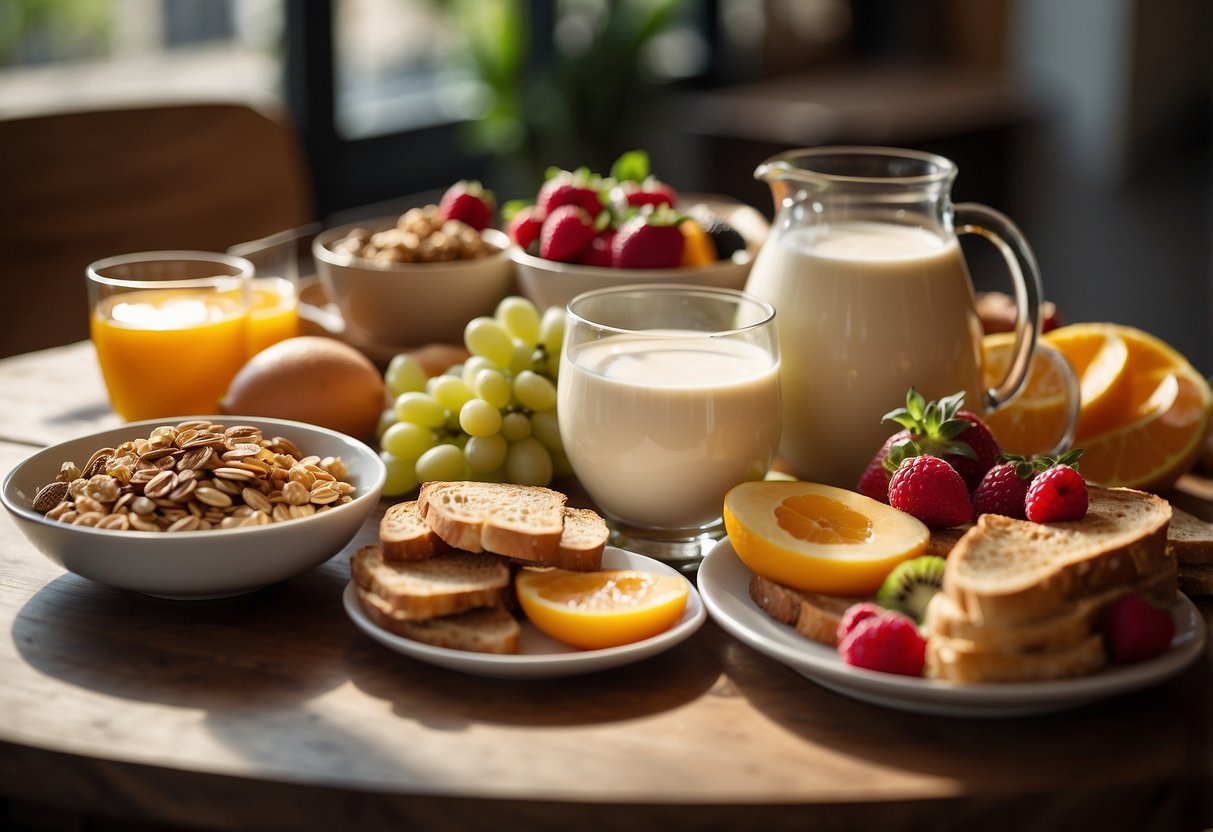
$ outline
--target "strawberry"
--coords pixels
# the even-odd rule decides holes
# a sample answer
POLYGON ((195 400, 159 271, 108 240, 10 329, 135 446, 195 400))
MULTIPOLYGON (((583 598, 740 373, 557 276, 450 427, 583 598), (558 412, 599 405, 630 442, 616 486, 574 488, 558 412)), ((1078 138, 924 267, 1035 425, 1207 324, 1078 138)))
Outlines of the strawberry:
POLYGON ((507 219, 506 232, 509 239, 525 250, 529 250, 539 238, 544 216, 536 205, 527 205, 515 209, 507 219))
POLYGON ((1043 464, 1051 466, 1033 478, 1025 496, 1025 515, 1028 520, 1039 523, 1072 521, 1082 519, 1086 514, 1088 506, 1088 492, 1084 478, 1078 471, 1075 462, 1082 453, 1081 449, 1076 449, 1055 460, 1046 460, 1043 464))
MULTIPOLYGON (((972 521, 973 511, 965 482, 954 468, 943 459, 928 455, 906 456, 894 471, 889 484, 889 505, 916 517, 930 528, 937 529, 954 527, 972 521)), ((890 459, 896 459, 901 455, 895 450, 890 459)))
POLYGON ((868 618, 883 615, 889 612, 887 609, 872 601, 864 601, 852 605, 845 610, 839 622, 836 632, 836 641, 840 642, 862 621, 868 618))
POLYGON ((1001 449, 988 428, 977 415, 962 409, 965 394, 960 392, 939 400, 928 402, 912 387, 907 394, 905 407, 894 410, 884 416, 884 420, 894 422, 909 430, 913 441, 919 446, 919 453, 940 457, 953 466, 960 474, 970 492, 977 487, 985 473, 995 464, 1001 449))
POLYGON ((857 490, 866 496, 884 503, 888 504, 888 486, 891 473, 885 463, 894 446, 910 440, 912 436, 908 430, 902 430, 889 437, 872 459, 858 481, 857 490))
POLYGON ((575 262, 589 245, 595 234, 594 224, 589 214, 583 209, 575 205, 562 205, 547 215, 543 223, 540 234, 539 256, 545 259, 567 262, 575 262))
POLYGON ((1152 658, 1168 650, 1175 633, 1174 621, 1168 611, 1153 605, 1137 593, 1129 593, 1118 598, 1105 612, 1101 624, 1109 656, 1114 662, 1123 663, 1136 662, 1152 658))
POLYGON ((972 501, 975 514, 996 514, 1025 520, 1025 498, 1036 469, 1032 462, 1022 457, 1002 453, 998 462, 985 475, 972 494, 972 501))
POLYGON ((591 241, 589 245, 582 253, 577 262, 583 265, 608 268, 613 266, 612 244, 617 233, 615 229, 608 228, 598 233, 591 241))
POLYGON ((843 662, 849 665, 882 672, 921 677, 925 661, 925 642, 913 620, 903 614, 887 610, 882 614, 863 617, 839 643, 838 650, 843 662))
POLYGON ((620 227, 612 245, 613 263, 616 268, 660 269, 677 267, 681 261, 685 240, 677 224, 677 217, 666 208, 650 212, 643 212, 629 219, 620 227))
POLYGON ((556 208, 566 205, 574 205, 580 207, 588 213, 591 218, 596 218, 605 208, 599 193, 601 183, 600 178, 591 174, 586 170, 579 170, 575 172, 559 171, 547 179, 538 192, 537 203, 539 210, 545 215, 550 215, 556 208))
POLYGON ((626 207, 638 208, 648 205, 655 207, 663 205, 673 207, 677 202, 677 193, 672 187, 650 176, 645 178, 642 182, 630 181, 621 183, 615 191, 616 199, 626 207))
POLYGON ((491 225, 495 208, 495 198, 493 192, 484 188, 480 182, 463 180, 454 184, 443 195, 439 204, 439 212, 445 219, 461 221, 478 231, 482 231, 491 225))

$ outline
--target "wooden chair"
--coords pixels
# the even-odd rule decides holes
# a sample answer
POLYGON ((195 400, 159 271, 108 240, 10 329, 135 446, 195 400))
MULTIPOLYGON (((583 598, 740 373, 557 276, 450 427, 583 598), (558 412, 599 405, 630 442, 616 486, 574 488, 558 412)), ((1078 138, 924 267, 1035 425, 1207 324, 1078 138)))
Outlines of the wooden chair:
POLYGON ((235 244, 306 224, 314 219, 314 195, 300 140, 291 121, 279 114, 224 102, 63 113, 0 121, 0 279, 4 289, 0 357, 88 338, 85 267, 94 260, 119 253, 167 249, 223 251, 235 244))

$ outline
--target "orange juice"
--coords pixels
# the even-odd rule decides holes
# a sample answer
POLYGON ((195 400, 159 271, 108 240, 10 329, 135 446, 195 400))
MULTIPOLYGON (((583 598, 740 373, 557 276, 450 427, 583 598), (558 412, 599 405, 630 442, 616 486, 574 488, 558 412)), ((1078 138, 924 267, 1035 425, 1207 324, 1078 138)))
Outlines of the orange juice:
POLYGON ((248 336, 249 342, 248 355, 252 356, 266 347, 299 334, 298 302, 294 285, 283 277, 254 278, 250 286, 250 312, 248 336))
POLYGON ((223 293, 194 289, 149 289, 116 294, 95 304, 91 318, 91 335, 114 410, 127 421, 172 416, 217 413, 219 402, 237 371, 246 362, 248 310, 238 293, 223 293))

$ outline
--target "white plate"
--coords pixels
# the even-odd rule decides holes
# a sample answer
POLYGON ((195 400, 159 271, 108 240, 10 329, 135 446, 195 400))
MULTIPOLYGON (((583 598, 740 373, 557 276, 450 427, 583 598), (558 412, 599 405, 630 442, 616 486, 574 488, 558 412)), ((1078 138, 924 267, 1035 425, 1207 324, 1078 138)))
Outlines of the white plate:
POLYGON ((721 627, 747 645, 793 669, 826 688, 869 703, 912 712, 969 717, 1004 717, 1061 710, 1145 687, 1171 677, 1191 663, 1203 650, 1206 632, 1204 621, 1194 605, 1182 593, 1173 611, 1176 633, 1169 652, 1141 664, 1113 666, 1088 677, 1059 681, 968 685, 875 672, 843 664, 835 650, 799 635, 792 627, 779 623, 761 611, 748 595, 750 571, 738 558, 727 537, 718 544, 698 568, 698 586, 709 613, 721 627))
MULTIPOLYGON (((379 628, 365 616, 356 597, 355 586, 352 581, 346 588, 343 597, 346 612, 358 627, 381 644, 413 658, 450 669, 476 675, 501 678, 549 678, 594 672, 642 660, 679 644, 695 632, 706 620, 705 608, 694 586, 690 586, 686 608, 683 615, 673 628, 651 638, 618 647, 592 650, 580 650, 556 641, 542 634, 528 622, 523 621, 519 653, 508 655, 485 654, 433 646, 403 638, 379 628)), ((674 569, 648 557, 613 547, 607 547, 603 556, 602 569, 628 569, 687 579, 674 569)))

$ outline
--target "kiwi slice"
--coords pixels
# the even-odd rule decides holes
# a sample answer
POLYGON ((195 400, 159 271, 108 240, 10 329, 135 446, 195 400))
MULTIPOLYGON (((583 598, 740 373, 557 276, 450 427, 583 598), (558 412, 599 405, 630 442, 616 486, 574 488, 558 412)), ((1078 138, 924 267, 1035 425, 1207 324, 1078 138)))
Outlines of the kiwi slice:
POLYGON ((929 555, 912 558, 902 562, 891 571, 877 593, 877 601, 883 607, 904 613, 921 623, 928 603, 942 585, 946 561, 941 557, 929 555))

